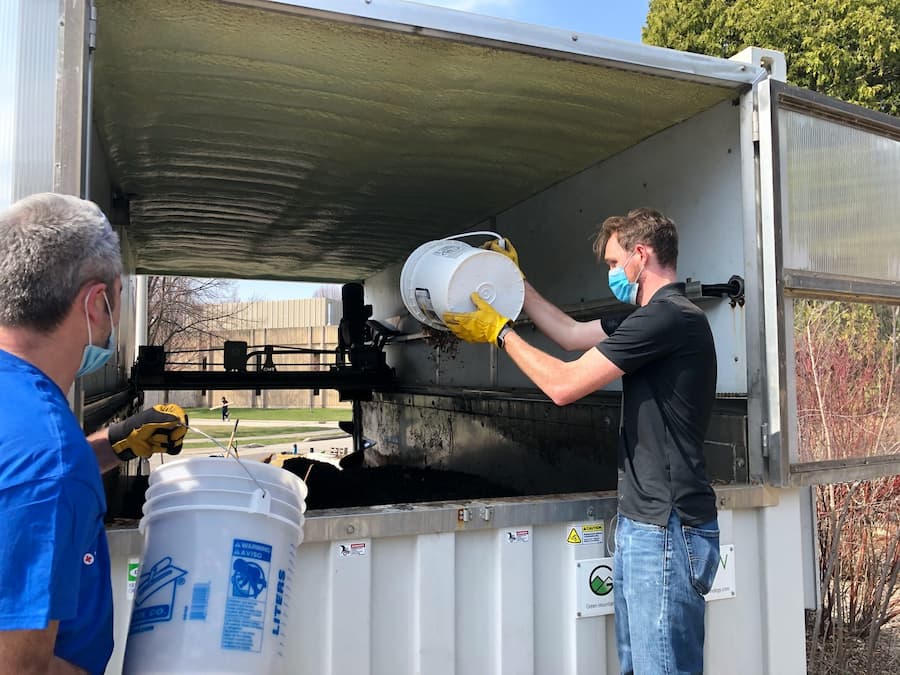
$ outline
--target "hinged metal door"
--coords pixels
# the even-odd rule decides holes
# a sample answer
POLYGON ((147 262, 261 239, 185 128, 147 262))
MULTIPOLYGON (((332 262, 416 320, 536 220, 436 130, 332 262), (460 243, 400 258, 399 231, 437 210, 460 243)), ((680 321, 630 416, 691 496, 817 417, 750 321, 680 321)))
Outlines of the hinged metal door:
POLYGON ((762 250, 764 309, 763 333, 766 355, 768 448, 768 479, 775 484, 804 484, 848 480, 900 473, 900 455, 887 453, 814 461, 802 456, 799 445, 794 333, 794 303, 819 300, 877 304, 883 307, 900 305, 900 119, 775 81, 761 82, 758 91, 760 138, 760 245, 762 250))

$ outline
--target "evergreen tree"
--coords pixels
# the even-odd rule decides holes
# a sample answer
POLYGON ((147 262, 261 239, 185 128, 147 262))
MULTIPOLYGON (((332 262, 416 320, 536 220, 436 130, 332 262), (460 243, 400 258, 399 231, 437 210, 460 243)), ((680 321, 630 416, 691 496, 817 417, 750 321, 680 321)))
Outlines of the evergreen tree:
POLYGON ((786 53, 789 82, 872 109, 895 115, 900 114, 900 0, 650 0, 647 22, 643 32, 644 43, 728 58, 748 45, 775 49, 786 53))

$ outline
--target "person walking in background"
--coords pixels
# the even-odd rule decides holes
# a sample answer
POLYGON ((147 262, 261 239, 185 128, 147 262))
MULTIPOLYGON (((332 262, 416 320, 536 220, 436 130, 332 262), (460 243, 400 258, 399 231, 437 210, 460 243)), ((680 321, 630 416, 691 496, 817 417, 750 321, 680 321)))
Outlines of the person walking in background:
POLYGON ((223 396, 221 400, 221 407, 222 421, 230 420, 229 409, 229 403, 226 397, 223 396))
POLYGON ((162 452, 178 454, 187 428, 188 418, 178 405, 158 405, 86 437, 65 398, 77 378, 101 368, 115 349, 115 328, 119 320, 122 265, 118 237, 96 204, 65 195, 38 193, 0 211, 0 386, 4 393, 4 405, 0 407, 0 673, 104 673, 113 648, 113 609, 109 555, 104 524, 106 505, 101 473, 126 460, 162 452))
MULTIPOLYGON (((494 343, 557 405, 570 404, 622 377, 623 386, 623 417, 618 446, 618 514, 615 535, 614 580, 615 625, 621 673, 628 675, 703 673, 705 594, 709 592, 719 565, 719 534, 715 496, 706 474, 703 445, 716 393, 716 354, 711 330, 704 313, 686 298, 684 284, 676 281, 678 238, 675 223, 655 210, 643 208, 604 221, 594 241, 594 253, 609 265, 608 284, 616 299, 638 307, 616 327, 602 319, 577 322, 542 297, 525 281, 525 311, 542 332, 567 351, 586 350, 576 361, 562 361, 528 344, 514 329, 513 323, 473 293, 476 311, 445 313, 444 322, 464 341, 494 343)), ((518 263, 517 253, 507 239, 505 249, 492 240, 490 248, 518 263)))

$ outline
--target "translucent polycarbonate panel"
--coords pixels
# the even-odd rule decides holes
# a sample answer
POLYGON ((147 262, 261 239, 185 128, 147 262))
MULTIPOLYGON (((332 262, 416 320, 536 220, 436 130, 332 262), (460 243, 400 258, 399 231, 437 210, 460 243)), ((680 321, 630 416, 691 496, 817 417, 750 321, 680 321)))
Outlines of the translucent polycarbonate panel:
POLYGON ((779 132, 781 139, 784 200, 783 229, 784 267, 823 274, 849 276, 881 281, 897 281, 900 277, 900 142, 873 132, 789 110, 779 110, 779 132))
POLYGON ((897 455, 900 451, 900 307, 896 306, 802 299, 796 299, 793 304, 796 390, 799 446, 798 456, 791 460, 800 463, 838 461, 882 455, 897 455))
POLYGON ((4 0, 0 6, 0 101, 0 203, 14 201, 31 193, 53 190, 54 148, 56 131, 56 91, 57 45, 59 0, 4 0))
POLYGON ((0 208, 7 206, 12 200, 13 150, 15 119, 15 90, 19 34, 18 30, 19 0, 0 0, 0 93, 0 130, 0 208))

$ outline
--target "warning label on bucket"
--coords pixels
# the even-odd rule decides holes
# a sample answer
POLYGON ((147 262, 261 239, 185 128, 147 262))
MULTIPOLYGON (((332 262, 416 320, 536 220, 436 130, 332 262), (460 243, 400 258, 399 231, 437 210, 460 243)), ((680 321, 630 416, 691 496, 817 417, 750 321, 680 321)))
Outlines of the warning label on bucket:
POLYGON ((416 288, 415 293, 416 303, 422 313, 428 318, 433 321, 440 323, 442 322, 440 318, 435 311, 431 298, 430 291, 424 288, 416 288))
POLYGON ((268 592, 267 588, 271 563, 272 547, 264 543, 234 538, 233 543, 230 570, 229 589, 226 605, 221 645, 223 649, 260 652, 262 647, 263 633, 268 592))

